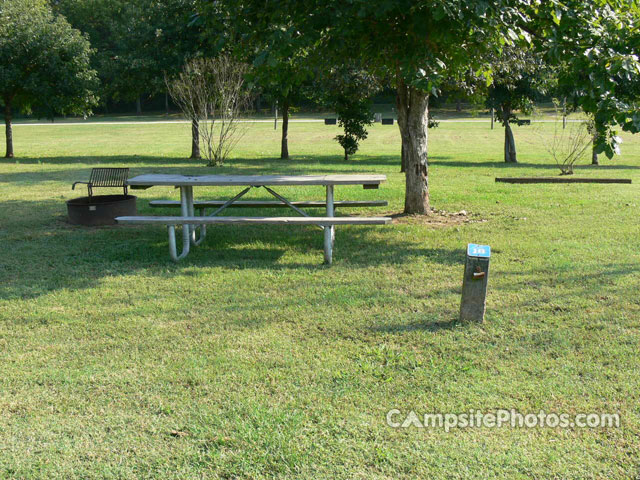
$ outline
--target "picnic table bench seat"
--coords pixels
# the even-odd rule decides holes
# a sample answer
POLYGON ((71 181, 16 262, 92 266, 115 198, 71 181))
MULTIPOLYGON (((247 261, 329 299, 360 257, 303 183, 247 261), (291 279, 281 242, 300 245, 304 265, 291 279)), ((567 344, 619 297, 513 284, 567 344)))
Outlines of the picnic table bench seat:
MULTIPOLYGON (((230 216, 123 216, 115 218, 118 224, 155 225, 166 225, 168 229, 170 254, 173 260, 177 261, 189 254, 190 244, 198 245, 203 241, 206 234, 206 225, 219 224, 255 224, 282 225, 313 225, 325 228, 330 228, 336 225, 382 225, 391 223, 392 218, 388 217, 252 217, 230 216), (182 254, 177 254, 176 246, 175 229, 177 225, 192 225, 200 227, 200 239, 195 239, 195 229, 187 230, 188 237, 184 237, 182 254)), ((333 234, 329 238, 325 236, 324 249, 325 259, 331 264, 333 245, 333 234)))
POLYGON ((115 218, 117 222, 123 224, 142 224, 187 225, 220 224, 284 224, 328 226, 335 225, 379 225, 391 223, 391 217, 254 217, 232 216, 206 217, 208 216, 188 216, 184 217, 174 216, 124 216, 115 218))

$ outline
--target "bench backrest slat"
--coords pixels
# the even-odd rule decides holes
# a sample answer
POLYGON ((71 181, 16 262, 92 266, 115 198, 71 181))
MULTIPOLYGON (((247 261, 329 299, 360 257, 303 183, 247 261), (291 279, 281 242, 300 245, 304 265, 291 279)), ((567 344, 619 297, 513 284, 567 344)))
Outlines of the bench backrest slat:
POLYGON ((92 171, 90 181, 92 187, 124 187, 128 178, 128 168, 94 168, 92 171))

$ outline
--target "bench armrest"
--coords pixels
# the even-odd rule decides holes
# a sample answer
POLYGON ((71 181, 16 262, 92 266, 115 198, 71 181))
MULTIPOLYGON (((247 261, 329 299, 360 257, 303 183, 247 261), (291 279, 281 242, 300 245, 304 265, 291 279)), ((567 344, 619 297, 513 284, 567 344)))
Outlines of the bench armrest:
POLYGON ((72 190, 74 190, 76 185, 79 184, 84 184, 88 185, 92 184, 89 182, 79 181, 72 183, 72 190))

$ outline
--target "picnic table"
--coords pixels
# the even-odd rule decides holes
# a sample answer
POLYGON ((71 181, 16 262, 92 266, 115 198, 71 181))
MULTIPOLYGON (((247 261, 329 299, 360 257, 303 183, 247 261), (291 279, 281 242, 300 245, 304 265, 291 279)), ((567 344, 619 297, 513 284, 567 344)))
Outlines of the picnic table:
POLYGON ((177 261, 187 256, 191 246, 200 245, 206 236, 206 226, 213 224, 238 224, 315 225, 324 229, 324 259, 326 264, 331 264, 336 225, 368 225, 387 224, 391 222, 390 217, 335 217, 335 208, 387 205, 386 201, 334 201, 334 187, 340 185, 361 185, 366 189, 375 189, 386 180, 386 176, 353 174, 341 175, 196 175, 143 174, 127 180, 127 185, 132 189, 145 189, 157 186, 172 186, 180 189, 180 201, 158 200, 150 202, 150 206, 158 208, 180 208, 180 215, 170 216, 139 216, 117 217, 116 222, 124 224, 159 224, 166 225, 168 229, 170 255, 173 260, 177 261), (326 201, 290 201, 273 189, 281 186, 324 186, 326 190, 326 201), (299 216, 289 217, 222 216, 218 215, 228 208, 277 208, 287 207, 295 211, 299 216), (229 200, 194 200, 193 187, 218 187, 245 187, 229 200), (254 188, 263 188, 277 200, 240 201, 240 199, 254 188), (176 245, 175 230, 177 225, 182 225, 182 252, 178 254, 176 245), (307 207, 315 208, 322 207, 326 209, 324 216, 313 216, 302 208, 307 207), (210 214, 205 211, 209 208, 214 208, 210 214), (194 214, 197 209, 201 215, 194 214))

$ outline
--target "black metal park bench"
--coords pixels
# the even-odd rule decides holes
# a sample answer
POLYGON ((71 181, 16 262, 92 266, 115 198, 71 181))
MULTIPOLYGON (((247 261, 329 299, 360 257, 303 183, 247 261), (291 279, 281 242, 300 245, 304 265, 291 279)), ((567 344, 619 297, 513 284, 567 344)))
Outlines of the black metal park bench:
POLYGON ((93 188, 100 187, 119 188, 123 188, 125 196, 128 192, 127 183, 129 168, 93 168, 91 174, 89 182, 80 181, 73 183, 72 190, 74 190, 77 184, 86 184, 88 188, 88 193, 89 197, 93 196, 93 188))

